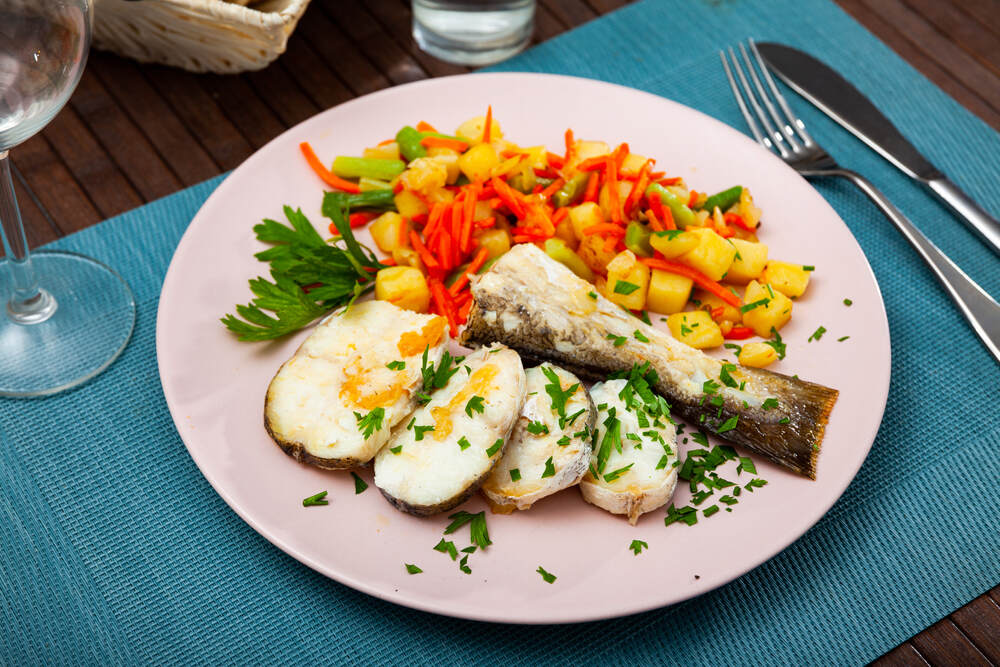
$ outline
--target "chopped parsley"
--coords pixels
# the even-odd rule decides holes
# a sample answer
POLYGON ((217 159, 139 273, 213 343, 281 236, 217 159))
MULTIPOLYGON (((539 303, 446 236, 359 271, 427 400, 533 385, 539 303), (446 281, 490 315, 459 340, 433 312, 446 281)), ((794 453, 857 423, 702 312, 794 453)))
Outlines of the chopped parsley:
POLYGON ((541 566, 539 566, 536 571, 539 573, 545 582, 551 584, 555 582, 557 578, 556 575, 552 574, 547 571, 541 566))
POLYGON ((418 394, 418 402, 422 404, 429 402, 430 398, 429 392, 445 387, 452 376, 459 368, 457 359, 453 359, 448 351, 445 351, 437 366, 428 363, 429 346, 425 346, 422 358, 422 366, 421 371, 423 383, 423 393, 418 394), (452 368, 453 361, 457 364, 452 368))
POLYGON ((560 427, 564 427, 566 422, 566 409, 567 403, 570 398, 579 388, 581 384, 575 383, 563 391, 561 381, 556 372, 546 365, 540 367, 543 373, 549 381, 544 387, 551 400, 552 409, 559 417, 560 427))
POLYGON ((598 295, 595 291, 592 291, 588 292, 588 295, 591 299, 596 300, 598 299, 598 295))
POLYGON ((782 342, 782 339, 778 331, 773 326, 770 331, 774 336, 774 340, 763 341, 765 344, 770 346, 777 352, 779 360, 784 359, 786 352, 786 344, 782 342))
POLYGON ((656 471, 662 469, 666 467, 669 461, 668 457, 667 455, 663 455, 655 467, 656 471))
POLYGON ((459 570, 466 574, 471 574, 471 568, 467 565, 468 559, 468 555, 464 555, 461 559, 459 563, 459 570))
POLYGON ((626 336, 618 336, 611 333, 607 334, 607 339, 612 340, 615 347, 620 347, 624 345, 627 340, 626 336))
POLYGON ((756 301, 746 304, 740 307, 741 313, 745 313, 757 308, 761 306, 766 306, 770 302, 770 298, 765 297, 756 301))
POLYGON ((850 338, 850 336, 843 336, 839 338, 838 337, 837 342, 842 342, 850 338))
POLYGON ((615 480, 622 476, 626 472, 634 466, 634 462, 615 470, 611 472, 604 475, 604 479, 607 483, 615 480))
POLYGON ((706 518, 711 516, 718 512, 720 508, 717 504, 713 504, 703 510, 703 514, 706 518))
POLYGON ((466 404, 465 409, 466 414, 470 417, 473 417, 473 412, 484 413, 484 398, 481 396, 475 395, 470 398, 466 404))
POLYGON ((617 280, 613 292, 617 294, 628 295, 639 289, 639 285, 627 281, 617 280))
POLYGON ((742 350, 742 346, 734 343, 724 343, 724 347, 727 349, 733 350, 736 357, 738 357, 742 350))
POLYGON ((751 458, 746 456, 740 456, 739 458, 740 462, 737 467, 737 474, 744 472, 751 474, 756 474, 757 472, 755 465, 751 458))
POLYGON ((586 412, 586 408, 581 408, 580 410, 564 419, 560 417, 560 426, 564 427, 567 425, 572 425, 579 416, 586 412))
POLYGON ((815 266, 809 265, 802 265, 802 270, 809 272, 815 271, 815 266))
POLYGON ((651 321, 646 310, 641 310, 637 316, 643 322, 648 325, 652 325, 651 321))
POLYGON ((422 441, 425 433, 436 430, 433 425, 422 426, 418 425, 414 425, 413 429, 415 436, 415 441, 422 441))
POLYGON ((471 444, 465 436, 461 436, 457 443, 462 451, 464 451, 469 448, 471 444))
POLYGON ((612 449, 621 452, 622 447, 620 430, 621 424, 620 420, 616 417, 614 407, 609 410, 609 416, 604 420, 605 432, 598 451, 596 465, 598 473, 603 472, 612 449))
POLYGON ((470 534, 472 543, 476 545, 480 548, 485 548, 492 543, 489 537, 486 523, 485 512, 481 511, 474 514, 463 511, 460 511, 449 516, 451 522, 444 531, 445 535, 453 533, 466 524, 470 524, 470 534))
POLYGON ((720 434, 730 431, 735 429, 737 425, 739 416, 738 415, 734 415, 729 418, 719 426, 716 432, 720 434))
POLYGON ((545 463, 545 468, 541 476, 542 479, 554 476, 555 470, 553 463, 553 457, 550 456, 545 463))
POLYGON ((492 457, 494 455, 503 447, 504 442, 502 438, 498 438, 490 447, 486 452, 488 456, 492 457))
POLYGON ((323 491, 302 500, 303 507, 327 505, 330 503, 325 498, 328 492, 327 491, 323 491))
POLYGON ((645 541, 637 540, 632 540, 628 548, 633 551, 634 555, 639 555, 643 549, 648 549, 648 545, 645 541))
POLYGON ((718 383, 711 379, 707 379, 703 384, 702 391, 705 395, 711 395, 717 392, 721 387, 718 383))
POLYGON ((755 478, 742 487, 750 492, 753 492, 754 488, 759 488, 765 486, 767 483, 767 481, 759 478, 755 478))
POLYGON ((386 367, 391 370, 404 370, 406 365, 405 362, 406 361, 397 360, 386 363, 386 367))
POLYGON ((398 445, 398 446, 389 448, 391 452, 395 455, 399 455, 402 449, 402 445, 398 445))
POLYGON ((564 447, 569 445, 571 441, 570 436, 564 435, 556 441, 558 445, 564 447))
POLYGON ((458 557, 458 552, 454 542, 442 538, 438 544, 434 548, 434 550, 444 553, 449 555, 454 562, 458 557))
POLYGON ((521 476, 520 472, 518 468, 512 468, 509 472, 511 481, 516 482, 520 480, 521 476))
POLYGON ((738 388, 739 384, 732 377, 730 373, 738 368, 733 364, 727 363, 723 363, 721 367, 719 377, 723 384, 732 388, 738 388))
POLYGON ((358 412, 353 412, 356 418, 358 429, 363 435, 365 439, 369 438, 374 432, 382 428, 383 421, 385 410, 381 407, 376 407, 365 416, 358 412))
POLYGON ((773 397, 770 397, 764 400, 761 407, 765 410, 768 410, 779 407, 779 403, 777 399, 773 397))
POLYGON ((807 338, 807 342, 815 341, 819 341, 826 332, 827 331, 824 326, 819 326, 815 332, 807 338))
POLYGON ((684 232, 684 230, 680 229, 672 229, 674 230, 657 231, 653 232, 654 235, 665 238, 668 240, 672 240, 684 232))
POLYGON ((781 424, 786 424, 790 423, 790 419, 787 417, 783 417, 785 418, 780 419, 778 423, 781 424))
POLYGON ((638 330, 633 331, 633 337, 637 340, 644 343, 649 343, 650 341, 648 337, 643 334, 638 330))
POLYGON ((407 571, 410 575, 418 574, 423 572, 423 570, 417 566, 413 564, 407 564, 404 564, 407 571))
POLYGON ((680 330, 682 337, 691 334, 694 330, 686 325, 686 318, 683 318, 681 323, 680 330))
POLYGON ((853 303, 853 302, 851 299, 847 298, 843 299, 843 300, 844 305, 850 307, 853 303))
POLYGON ((368 484, 359 476, 353 471, 350 473, 354 480, 355 488, 355 493, 359 494, 363 492, 368 488, 368 484))
POLYGON ((528 432, 534 435, 546 435, 549 433, 549 429, 547 425, 543 422, 539 421, 530 421, 526 428, 528 432))

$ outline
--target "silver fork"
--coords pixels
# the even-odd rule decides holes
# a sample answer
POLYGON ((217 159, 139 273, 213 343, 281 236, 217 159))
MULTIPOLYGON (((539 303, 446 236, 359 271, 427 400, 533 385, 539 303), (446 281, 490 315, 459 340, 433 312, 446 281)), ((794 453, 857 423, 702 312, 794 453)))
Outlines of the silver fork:
POLYGON ((940 250, 869 181, 858 173, 842 168, 808 133, 802 120, 795 115, 780 92, 758 51, 754 41, 749 39, 749 50, 742 44, 738 45, 749 79, 732 47, 720 52, 723 66, 737 103, 755 139, 766 148, 776 153, 788 164, 804 177, 838 176, 849 180, 871 199, 914 248, 931 269, 989 351, 1000 363, 1000 305, 940 250))

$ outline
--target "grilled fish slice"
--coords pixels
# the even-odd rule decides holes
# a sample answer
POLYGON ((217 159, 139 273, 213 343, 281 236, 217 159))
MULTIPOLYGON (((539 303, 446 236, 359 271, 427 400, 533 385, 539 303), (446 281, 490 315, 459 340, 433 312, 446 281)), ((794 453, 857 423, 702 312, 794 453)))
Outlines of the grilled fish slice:
POLYGON ((290 359, 283 364, 271 382, 266 393, 264 415, 265 428, 277 445, 296 460, 325 469, 344 469, 367 463, 388 439, 393 426, 413 410, 422 381, 422 354, 427 348, 429 364, 438 363, 448 342, 445 319, 404 310, 384 301, 367 301, 356 304, 346 312, 339 310, 324 319, 290 359), (368 422, 361 422, 357 416, 370 416, 368 422))
POLYGON ((596 411, 587 390, 575 375, 548 363, 527 370, 527 396, 519 418, 505 448, 504 455, 482 487, 482 491, 490 502, 495 513, 508 513, 515 509, 526 510, 539 500, 578 483, 586 471, 591 457, 591 437, 595 424, 596 411), (553 394, 562 398, 563 404, 554 406, 553 394))
POLYGON ((417 515, 428 515, 446 511, 462 503, 476 491, 502 456, 505 445, 521 411, 525 397, 525 374, 518 353, 501 345, 478 350, 469 355, 444 387, 432 394, 430 401, 397 427, 389 441, 375 457, 375 483, 387 500, 400 510, 417 515))
POLYGON ((648 361, 658 377, 653 387, 670 401, 674 412, 699 426, 787 468, 814 479, 817 458, 828 418, 838 395, 837 390, 769 371, 726 364, 676 340, 668 333, 645 324, 602 296, 592 299, 593 286, 531 244, 519 244, 504 255, 472 287, 474 303, 461 339, 464 344, 502 342, 531 357, 551 360, 583 377, 602 379, 612 372, 627 371, 648 361), (634 336, 637 330, 648 342, 634 336))

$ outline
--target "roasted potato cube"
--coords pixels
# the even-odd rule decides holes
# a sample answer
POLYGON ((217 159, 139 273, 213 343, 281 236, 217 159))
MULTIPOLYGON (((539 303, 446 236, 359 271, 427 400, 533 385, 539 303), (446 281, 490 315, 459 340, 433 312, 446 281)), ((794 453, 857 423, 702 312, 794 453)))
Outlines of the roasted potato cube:
POLYGON ((398 266, 403 266, 412 267, 424 272, 425 268, 421 259, 416 251, 409 247, 399 246, 392 251, 392 257, 398 266))
POLYGON ((398 144, 394 141, 385 144, 364 149, 363 154, 363 158, 378 159, 383 159, 400 160, 400 156, 398 144))
POLYGON ((458 158, 458 167, 469 180, 475 182, 482 182, 489 178, 491 170, 500 163, 500 159, 491 144, 480 144, 469 149, 458 158))
POLYGON ((375 295, 376 300, 385 300, 399 307, 417 312, 426 312, 430 302, 430 292, 424 275, 416 268, 405 266, 396 266, 382 269, 376 274, 375 295))
POLYGON ((384 213, 370 223, 369 230, 377 246, 384 252, 391 253, 395 248, 408 245, 407 234, 404 230, 406 223, 402 216, 396 212, 390 211, 384 213))
POLYGON ((667 315, 679 312, 684 308, 691 294, 693 281, 689 278, 657 269, 652 269, 646 303, 647 309, 667 315))
POLYGON ((792 308, 792 301, 780 291, 772 289, 771 290, 754 280, 749 283, 746 289, 744 300, 745 307, 763 300, 763 303, 742 313, 742 319, 744 324, 754 330, 756 334, 762 337, 769 337, 772 328, 779 330, 791 318, 792 308))
POLYGON ((625 250, 615 256, 607 266, 607 291, 606 295, 609 300, 631 310, 640 310, 644 308, 650 279, 650 268, 641 263, 630 250, 625 250))
POLYGON ((606 142, 600 141, 582 141, 578 140, 573 145, 569 163, 566 168, 571 169, 584 160, 591 158, 609 154, 611 151, 610 147, 606 142))
POLYGON ((663 232, 653 232, 650 237, 650 243, 654 249, 660 252, 666 258, 676 258, 694 249, 699 243, 699 239, 698 235, 693 233, 679 230, 672 230, 663 232))
POLYGON ((405 188, 426 194, 442 188, 447 183, 448 171, 447 166, 433 158, 427 157, 414 159, 399 177, 405 188))
POLYGON ((460 174, 460 170, 458 164, 459 154, 455 149, 444 147, 432 147, 427 149, 428 156, 444 165, 447 170, 447 184, 454 184, 460 174))
POLYGON ((733 306, 712 293, 702 289, 696 289, 690 298, 698 309, 703 310, 710 313, 716 309, 722 307, 722 315, 719 319, 737 323, 741 321, 741 313, 739 308, 733 306))
MULTIPOLYGON (((470 119, 461 124, 456 131, 454 135, 468 143, 470 147, 478 145, 482 143, 486 121, 485 115, 481 115, 470 119)), ((494 117, 491 121, 491 127, 490 138, 491 142, 501 139, 503 135, 500 124, 494 117)))
POLYGON ((510 236, 505 230, 501 229, 491 228, 474 234, 479 246, 487 249, 488 255, 488 259, 498 257, 506 253, 510 248, 510 236))
POLYGON ((588 228, 604 222, 604 218, 598 205, 593 202, 586 202, 570 208, 568 217, 570 221, 575 235, 578 240, 582 241, 586 238, 583 232, 588 228))
POLYGON ((797 297, 803 294, 809 282, 810 272, 805 270, 802 265, 772 260, 767 263, 760 277, 761 282, 769 284, 776 290, 789 297, 797 297))
POLYGON ((423 200, 414 193, 407 190, 402 190, 394 196, 395 205, 400 216, 411 219, 415 216, 428 213, 428 209, 423 200))
POLYGON ((695 248, 680 256, 679 261, 700 271, 713 280, 719 280, 726 274, 736 255, 736 249, 725 239, 710 228, 689 228, 687 232, 698 236, 699 243, 695 248))
POLYGON ((724 339, 720 328, 706 311, 691 311, 671 314, 667 319, 668 328, 676 339, 692 347, 699 349, 713 348, 722 345, 724 339))
MULTIPOLYGON (((608 184, 604 184, 599 191, 598 202, 605 219, 612 219, 608 184)), ((623 206, 634 184, 630 181, 623 180, 618 182, 617 186, 619 194, 619 206, 623 206)))
POLYGON ((605 239, 597 235, 591 235, 583 238, 580 243, 577 252, 580 256, 593 271, 602 274, 606 274, 608 265, 614 258, 617 253, 613 250, 608 251, 604 250, 605 239))
POLYGON ((729 240, 737 250, 737 254, 726 275, 727 282, 738 284, 745 284, 751 280, 759 278, 767 263, 768 246, 764 244, 734 238, 729 240))
POLYGON ((738 207, 738 212, 749 226, 756 228, 759 223, 761 216, 762 210, 754 205, 753 199, 748 188, 743 186, 738 207))
POLYGON ((645 163, 649 158, 637 154, 629 153, 625 158, 620 169, 620 172, 625 173, 637 174, 645 163))
POLYGON ((556 225, 555 230, 555 237, 565 242, 568 247, 575 251, 579 245, 579 241, 576 236, 571 221, 568 216, 564 216, 556 225))
POLYGON ((777 351, 773 347, 762 342, 751 342, 743 345, 738 355, 738 360, 741 365, 749 367, 760 368, 764 367, 772 363, 778 359, 777 351))

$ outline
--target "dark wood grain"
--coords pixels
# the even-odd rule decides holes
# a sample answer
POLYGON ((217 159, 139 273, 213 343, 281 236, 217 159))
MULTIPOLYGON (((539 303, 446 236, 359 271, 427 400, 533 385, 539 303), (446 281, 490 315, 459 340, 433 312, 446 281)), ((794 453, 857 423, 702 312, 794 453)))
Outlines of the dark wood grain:
MULTIPOLYGON (((392 85, 471 71, 466 67, 442 62, 421 51, 413 39, 410 0, 313 0, 281 58, 262 71, 235 75, 193 74, 156 65, 141 65, 107 53, 92 52, 86 73, 66 108, 44 131, 12 152, 16 191, 30 244, 34 247, 237 166, 253 152, 286 129, 328 107, 392 85)), ((957 101, 1000 132, 1000 0, 836 0, 841 7, 957 101)), ((962 607, 876 660, 878 666, 1000 664, 1000 586, 962 607)), ((540 43, 628 4, 630 0, 539 0, 532 43, 540 43)))

